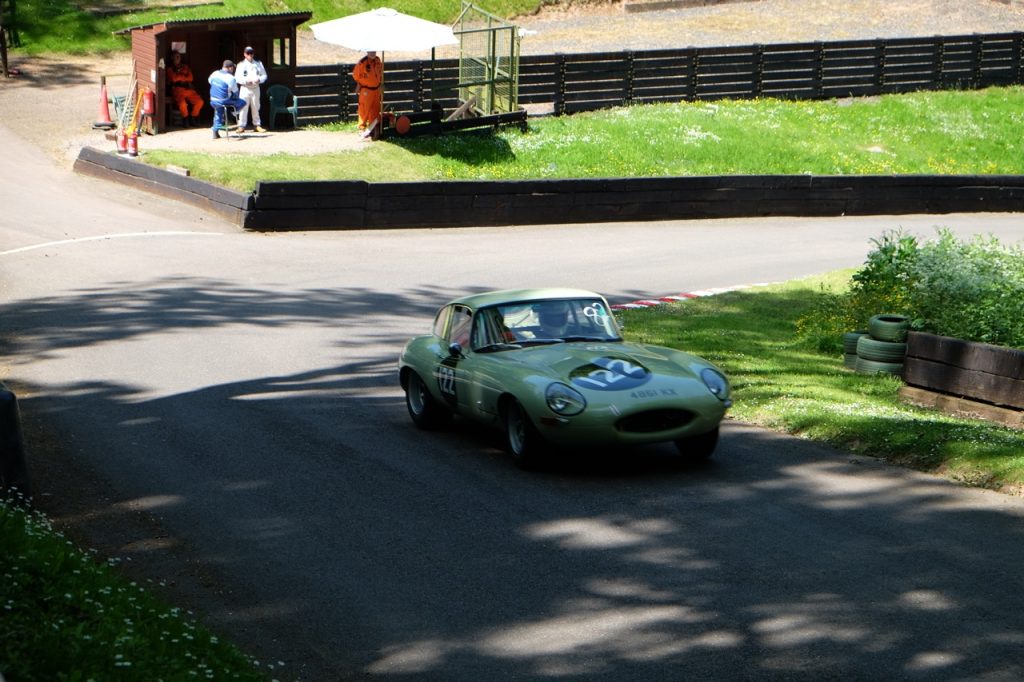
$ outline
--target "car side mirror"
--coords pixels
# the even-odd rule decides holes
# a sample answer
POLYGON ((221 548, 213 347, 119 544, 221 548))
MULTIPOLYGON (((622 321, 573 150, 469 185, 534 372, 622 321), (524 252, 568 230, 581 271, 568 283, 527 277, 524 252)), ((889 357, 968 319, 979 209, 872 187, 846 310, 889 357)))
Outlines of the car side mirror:
POLYGON ((457 358, 463 357, 463 349, 461 345, 457 342, 452 342, 448 348, 449 356, 457 358))

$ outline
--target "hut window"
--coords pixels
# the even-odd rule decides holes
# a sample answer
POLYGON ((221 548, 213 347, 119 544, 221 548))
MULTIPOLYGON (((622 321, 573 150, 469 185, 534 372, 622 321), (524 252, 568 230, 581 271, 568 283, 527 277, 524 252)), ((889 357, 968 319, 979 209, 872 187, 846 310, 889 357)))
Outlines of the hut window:
POLYGON ((272 59, 271 63, 272 67, 291 67, 290 42, 290 38, 273 38, 272 55, 272 59))

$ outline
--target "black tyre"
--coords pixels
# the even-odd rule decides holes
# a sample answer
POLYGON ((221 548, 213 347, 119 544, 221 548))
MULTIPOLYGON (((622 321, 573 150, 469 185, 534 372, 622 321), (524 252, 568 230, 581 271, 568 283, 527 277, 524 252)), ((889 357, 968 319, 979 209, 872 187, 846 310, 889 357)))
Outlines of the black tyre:
POLYGON ((910 319, 906 316, 895 314, 880 314, 870 318, 868 326, 868 332, 873 339, 881 341, 898 342, 905 342, 910 324, 910 319))
POLYGON ((511 400, 506 408, 504 417, 505 425, 506 447, 516 465, 520 468, 529 470, 536 467, 545 445, 542 437, 518 401, 511 400))
POLYGON ((711 457, 717 445, 719 437, 719 427, 711 431, 701 435, 677 439, 674 443, 679 453, 689 461, 701 461, 706 460, 711 457))
POLYGON ((434 430, 443 426, 451 420, 451 412, 431 395, 427 387, 417 373, 410 372, 407 379, 405 388, 406 406, 412 420, 418 428, 426 430, 434 430))
POLYGON ((868 330, 859 330, 855 331, 847 332, 843 334, 843 343, 844 353, 849 354, 855 354, 857 350, 857 343, 859 338, 868 334, 868 330))
POLYGON ((856 362, 858 357, 856 353, 844 353, 844 366, 850 370, 856 369, 856 362))
POLYGON ((903 371, 904 363, 879 362, 865 359, 858 357, 856 364, 856 372, 863 374, 889 374, 897 376, 901 376, 903 371))
POLYGON ((856 352, 857 357, 868 360, 886 363, 903 363, 906 354, 907 344, 903 343, 876 340, 864 335, 858 342, 856 352))

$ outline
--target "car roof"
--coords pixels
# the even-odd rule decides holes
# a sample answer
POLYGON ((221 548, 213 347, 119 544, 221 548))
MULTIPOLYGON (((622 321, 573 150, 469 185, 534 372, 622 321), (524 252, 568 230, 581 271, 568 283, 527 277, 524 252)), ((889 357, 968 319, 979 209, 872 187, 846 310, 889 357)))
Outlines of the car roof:
POLYGON ((588 290, 571 288, 535 288, 531 289, 510 289, 472 294, 452 300, 450 304, 462 304, 474 309, 506 303, 523 302, 529 302, 541 300, 554 299, 603 298, 600 294, 588 290))

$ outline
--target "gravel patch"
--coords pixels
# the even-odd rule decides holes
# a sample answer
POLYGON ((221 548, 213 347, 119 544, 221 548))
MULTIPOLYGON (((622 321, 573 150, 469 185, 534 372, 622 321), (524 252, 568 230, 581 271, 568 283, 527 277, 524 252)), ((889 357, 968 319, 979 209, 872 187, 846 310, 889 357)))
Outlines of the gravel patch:
POLYGON ((759 44, 987 33, 1024 30, 1024 4, 987 0, 753 0, 731 3, 639 13, 625 12, 621 4, 610 4, 586 10, 544 10, 532 17, 522 17, 515 22, 533 33, 522 40, 522 54, 549 54, 557 52, 592 52, 759 44))

